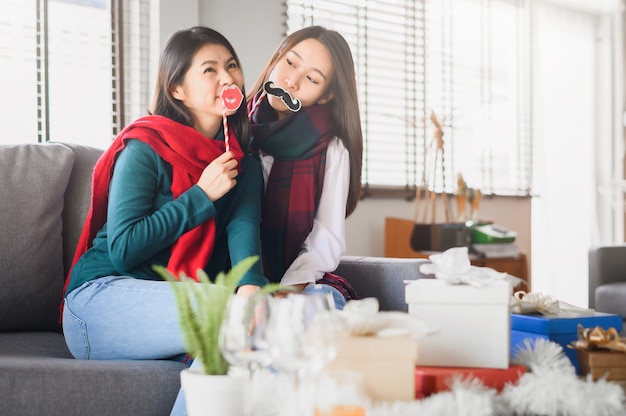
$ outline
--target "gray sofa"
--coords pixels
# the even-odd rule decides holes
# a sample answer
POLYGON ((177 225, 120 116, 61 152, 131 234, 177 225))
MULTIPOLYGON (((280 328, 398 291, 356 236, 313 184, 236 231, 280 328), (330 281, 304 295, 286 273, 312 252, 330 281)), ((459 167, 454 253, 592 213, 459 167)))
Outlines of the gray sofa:
MULTIPOLYGON (((42 144, 0 146, 0 330, 0 415, 80 415, 151 416, 168 415, 179 388, 179 374, 183 364, 166 360, 142 361, 85 361, 73 359, 66 347, 58 320, 63 283, 88 208, 92 167, 102 152, 98 149, 77 145, 50 143, 42 144)), ((406 310, 404 299, 404 280, 420 278, 419 265, 425 260, 357 257, 345 257, 336 272, 350 280, 361 297, 377 296, 384 310, 406 310)))
MULTIPOLYGON (((589 250, 589 306, 600 312, 619 314, 626 319, 626 244, 617 245, 593 247, 589 250)), ((623 332, 626 333, 626 327, 623 332)))

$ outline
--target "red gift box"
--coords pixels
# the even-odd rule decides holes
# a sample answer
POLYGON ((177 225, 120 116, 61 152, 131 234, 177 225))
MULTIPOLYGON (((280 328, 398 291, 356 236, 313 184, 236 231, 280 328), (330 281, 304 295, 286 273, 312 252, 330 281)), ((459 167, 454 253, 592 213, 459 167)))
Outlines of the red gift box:
POLYGON ((511 365, 506 369, 452 367, 416 366, 416 399, 424 398, 432 394, 451 390, 448 384, 455 375, 461 379, 474 378, 480 380, 484 386, 495 389, 499 392, 509 383, 515 383, 526 371, 526 367, 519 365, 511 365))

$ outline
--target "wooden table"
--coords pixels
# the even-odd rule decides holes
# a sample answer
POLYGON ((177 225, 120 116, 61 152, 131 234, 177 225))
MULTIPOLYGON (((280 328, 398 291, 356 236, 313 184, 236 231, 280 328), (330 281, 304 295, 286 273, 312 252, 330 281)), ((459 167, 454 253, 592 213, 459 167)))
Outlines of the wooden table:
MULTIPOLYGON (((414 222, 411 220, 389 217, 385 217, 385 239, 384 256, 389 257, 412 258, 426 258, 437 252, 416 251, 411 247, 410 240, 414 222)), ((480 267, 487 267, 501 272, 505 272, 511 275, 519 278, 523 281, 515 290, 523 290, 527 292, 531 292, 531 284, 528 275, 527 259, 525 253, 520 253, 517 257, 494 258, 482 258, 474 255, 470 255, 470 261, 472 265, 480 267)))

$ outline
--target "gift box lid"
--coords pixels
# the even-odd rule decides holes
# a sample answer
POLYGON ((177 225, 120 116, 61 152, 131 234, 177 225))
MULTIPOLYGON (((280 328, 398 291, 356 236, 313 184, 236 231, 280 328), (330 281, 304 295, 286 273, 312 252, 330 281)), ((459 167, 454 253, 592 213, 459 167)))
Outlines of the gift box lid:
POLYGON ((456 285, 450 284, 443 280, 439 279, 418 279, 406 285, 405 296, 407 303, 431 304, 505 304, 509 305, 512 289, 511 284, 505 281, 492 281, 487 285, 479 287, 462 284, 456 285))
POLYGON ((511 314, 511 329, 513 330, 543 334, 558 334, 577 333, 579 324, 586 328, 592 328, 599 326, 606 330, 611 327, 615 328, 619 333, 622 329, 623 323, 621 315, 596 312, 592 315, 572 317, 549 317, 539 314, 511 314))

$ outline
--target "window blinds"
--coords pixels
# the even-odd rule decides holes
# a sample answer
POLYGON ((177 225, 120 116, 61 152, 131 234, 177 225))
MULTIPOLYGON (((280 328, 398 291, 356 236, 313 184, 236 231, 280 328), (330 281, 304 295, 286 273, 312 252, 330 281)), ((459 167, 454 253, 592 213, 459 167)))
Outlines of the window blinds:
POLYGON ((365 195, 401 195, 409 198, 414 196, 416 186, 426 186, 439 192, 455 190, 457 174, 462 174, 470 187, 477 188, 488 194, 525 195, 530 194, 532 152, 531 139, 529 25, 527 6, 522 0, 366 0, 287 0, 287 33, 315 23, 340 32, 350 44, 355 62, 364 135, 364 157, 363 178, 365 195), (434 127, 431 118, 432 112, 443 125, 443 159, 435 166, 434 127))
POLYGON ((37 59, 42 62, 42 67, 46 70, 45 86, 42 90, 45 94, 47 106, 40 103, 38 109, 49 129, 40 129, 43 140, 81 142, 100 147, 108 146, 113 128, 111 112, 113 96, 111 80, 112 51, 111 42, 111 5, 109 0, 54 0, 40 1, 44 6, 46 25, 40 26, 42 30, 39 34, 45 41, 38 41, 38 50, 45 53, 38 53, 37 59))
POLYGON ((158 53, 154 53, 158 23, 156 19, 156 4, 147 0, 4 0, 0 4, 0 77, 3 81, 6 96, 11 97, 11 104, 0 112, 0 138, 3 144, 55 141, 71 142, 106 148, 125 124, 146 113, 151 97, 158 53))
POLYGON ((123 67, 123 110, 122 125, 127 124, 139 117, 146 115, 151 102, 159 53, 158 36, 159 25, 157 7, 149 0, 115 0, 120 3, 122 19, 122 45, 121 52, 123 67))

